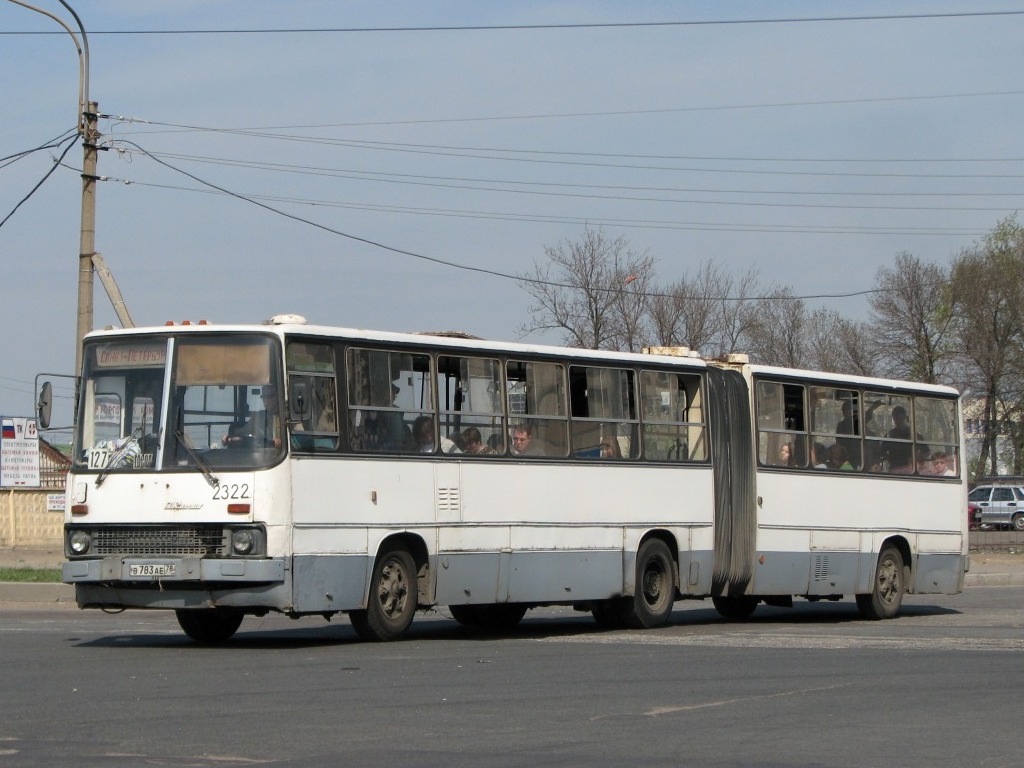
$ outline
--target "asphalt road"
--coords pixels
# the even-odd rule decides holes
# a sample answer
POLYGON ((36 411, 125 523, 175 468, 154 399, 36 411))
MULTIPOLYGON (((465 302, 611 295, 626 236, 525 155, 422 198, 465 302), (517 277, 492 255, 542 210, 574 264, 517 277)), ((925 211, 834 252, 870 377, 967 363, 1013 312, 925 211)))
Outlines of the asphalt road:
POLYGON ((589 617, 565 609, 533 611, 513 635, 475 637, 438 612, 417 618, 409 640, 390 644, 360 643, 344 619, 330 624, 318 619, 248 618, 226 648, 199 647, 185 639, 171 614, 134 612, 112 615, 63 607, 22 607, 0 612, 0 766, 349 766, 710 766, 819 767, 826 766, 1024 766, 1018 724, 1024 693, 1024 587, 974 587, 957 596, 907 596, 903 617, 887 622, 861 622, 852 602, 798 605, 792 610, 761 607, 747 624, 726 624, 705 603, 679 604, 671 626, 654 631, 601 632, 589 617))

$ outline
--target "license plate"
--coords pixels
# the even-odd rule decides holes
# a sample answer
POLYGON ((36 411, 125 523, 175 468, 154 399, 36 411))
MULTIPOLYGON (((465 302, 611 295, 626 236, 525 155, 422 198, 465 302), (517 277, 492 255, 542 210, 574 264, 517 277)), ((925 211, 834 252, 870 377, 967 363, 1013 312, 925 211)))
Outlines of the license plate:
POLYGON ((172 563, 164 564, 129 564, 129 577, 167 577, 176 575, 176 565, 172 563))

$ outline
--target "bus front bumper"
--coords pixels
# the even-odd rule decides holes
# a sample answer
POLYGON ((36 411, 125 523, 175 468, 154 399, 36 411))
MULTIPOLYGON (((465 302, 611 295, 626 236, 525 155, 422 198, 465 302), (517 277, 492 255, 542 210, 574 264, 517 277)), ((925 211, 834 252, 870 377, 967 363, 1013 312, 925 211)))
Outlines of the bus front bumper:
POLYGON ((62 564, 62 582, 72 584, 92 583, 163 584, 178 582, 212 582, 222 584, 226 582, 266 583, 283 582, 285 578, 285 561, 281 558, 270 559, 142 557, 132 556, 109 556, 101 559, 68 561, 62 564))

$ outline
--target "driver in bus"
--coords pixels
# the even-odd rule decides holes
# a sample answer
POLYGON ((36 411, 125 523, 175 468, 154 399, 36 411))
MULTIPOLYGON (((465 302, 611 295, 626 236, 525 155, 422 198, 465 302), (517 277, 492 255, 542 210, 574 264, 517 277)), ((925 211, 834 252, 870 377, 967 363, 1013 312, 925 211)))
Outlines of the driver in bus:
POLYGON ((280 415, 280 406, 277 389, 274 385, 263 385, 260 394, 264 410, 252 412, 248 420, 240 425, 232 427, 222 439, 223 444, 229 447, 251 446, 280 448, 282 444, 282 427, 280 415))

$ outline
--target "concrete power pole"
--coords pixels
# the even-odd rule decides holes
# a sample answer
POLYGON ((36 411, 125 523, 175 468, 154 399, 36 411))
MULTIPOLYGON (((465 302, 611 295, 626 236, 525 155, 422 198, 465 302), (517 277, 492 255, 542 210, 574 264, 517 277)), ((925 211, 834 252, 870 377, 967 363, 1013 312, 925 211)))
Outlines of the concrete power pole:
MULTIPOLYGON (((84 125, 83 136, 84 157, 83 161, 81 219, 78 280, 78 311, 75 343, 76 347, 75 375, 80 375, 82 368, 82 341, 85 335, 92 330, 93 322, 94 270, 96 193, 98 140, 99 134, 97 127, 98 115, 98 102, 89 102, 83 116, 84 125)), ((76 416, 79 394, 76 387, 76 416)))

